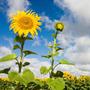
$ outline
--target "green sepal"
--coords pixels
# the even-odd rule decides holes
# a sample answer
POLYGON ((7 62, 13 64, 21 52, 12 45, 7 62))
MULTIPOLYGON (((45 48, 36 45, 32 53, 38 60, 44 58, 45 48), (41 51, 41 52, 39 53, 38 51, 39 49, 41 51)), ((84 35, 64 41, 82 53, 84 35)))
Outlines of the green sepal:
POLYGON ((21 36, 22 37, 16 36, 14 40, 14 42, 17 42, 22 43, 25 39, 25 38, 21 36))

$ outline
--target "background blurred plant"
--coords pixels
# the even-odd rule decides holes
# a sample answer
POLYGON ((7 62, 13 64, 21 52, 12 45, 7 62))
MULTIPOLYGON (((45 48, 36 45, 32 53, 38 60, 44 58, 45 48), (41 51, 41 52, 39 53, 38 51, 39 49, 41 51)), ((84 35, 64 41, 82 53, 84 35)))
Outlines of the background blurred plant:
POLYGON ((64 72, 63 79, 64 77, 65 85, 65 89, 63 90, 89 90, 90 88, 90 76, 83 76, 77 77, 68 72, 64 72))
POLYGON ((59 60, 60 61, 56 64, 55 65, 56 60, 55 62, 55 57, 59 55, 60 50, 62 50, 64 49, 59 46, 61 45, 57 43, 57 37, 60 31, 61 32, 62 32, 64 28, 64 24, 60 22, 57 22, 55 25, 55 29, 56 29, 54 34, 52 34, 53 38, 54 38, 53 43, 54 44, 47 46, 52 50, 50 50, 48 55, 42 56, 42 57, 50 59, 51 64, 52 65, 48 68, 44 66, 43 65, 40 69, 41 74, 45 74, 49 73, 50 74, 50 78, 55 77, 62 77, 63 73, 60 71, 56 71, 58 72, 54 73, 55 68, 60 64, 71 64, 66 60, 65 59, 59 60))

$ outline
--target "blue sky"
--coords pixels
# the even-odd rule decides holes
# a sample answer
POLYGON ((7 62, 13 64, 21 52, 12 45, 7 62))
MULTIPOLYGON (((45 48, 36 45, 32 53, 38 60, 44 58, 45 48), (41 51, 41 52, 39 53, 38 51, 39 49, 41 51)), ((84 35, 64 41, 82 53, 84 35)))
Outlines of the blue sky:
MULTIPOLYGON (((25 48, 33 50, 39 53, 39 56, 31 56, 28 58, 36 58, 42 61, 46 60, 42 58, 41 57, 42 54, 46 54, 48 50, 48 48, 46 48, 46 44, 50 43, 53 39, 51 36, 51 35, 54 31, 54 24, 56 21, 60 21, 64 23, 65 27, 64 31, 61 36, 61 34, 60 33, 57 39, 60 44, 65 48, 64 53, 64 57, 68 59, 69 61, 74 63, 77 64, 84 64, 86 65, 85 66, 81 66, 79 65, 78 68, 83 69, 87 69, 90 71, 88 66, 85 64, 88 64, 90 64, 90 9, 89 11, 90 5, 90 0, 16 0, 0 0, 0 54, 4 54, 4 50, 6 53, 6 51, 10 53, 11 48, 13 45, 13 39, 15 36, 14 32, 9 30, 9 23, 10 25, 9 18, 10 14, 15 13, 16 13, 17 10, 26 10, 31 9, 36 12, 42 17, 42 21, 41 32, 38 32, 38 37, 35 38, 34 41, 30 42, 26 42, 25 48)), ((71 72, 75 72, 75 70, 82 74, 82 72, 79 72, 76 68, 74 69, 72 69, 71 72)), ((70 67, 65 66, 67 67, 66 68, 70 71, 70 67)), ((83 72, 84 74, 87 72, 83 72)), ((64 70, 64 67, 63 68, 64 70)))

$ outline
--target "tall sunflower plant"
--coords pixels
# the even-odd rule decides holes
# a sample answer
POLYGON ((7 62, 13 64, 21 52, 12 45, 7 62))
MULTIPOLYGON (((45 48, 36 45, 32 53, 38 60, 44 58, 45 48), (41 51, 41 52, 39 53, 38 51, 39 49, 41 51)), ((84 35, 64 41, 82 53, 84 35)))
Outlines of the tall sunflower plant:
MULTIPOLYGON (((9 73, 9 78, 11 79, 15 78, 14 79, 22 80, 20 81, 24 82, 22 81, 26 82, 28 82, 23 80, 25 80, 25 77, 27 81, 27 78, 30 80, 31 79, 31 81, 34 77, 33 73, 28 69, 24 71, 23 70, 23 74, 19 76, 19 75, 22 71, 22 68, 30 64, 29 62, 24 62, 24 58, 29 55, 33 54, 37 54, 38 53, 28 50, 27 51, 24 47, 25 45, 25 41, 29 40, 33 40, 34 36, 38 34, 37 31, 38 30, 40 29, 40 24, 41 26, 40 18, 41 20, 40 16, 38 16, 35 12, 31 11, 18 11, 15 15, 11 16, 10 21, 10 28, 16 35, 14 39, 15 45, 13 47, 14 50, 17 50, 17 48, 20 52, 20 56, 15 55, 17 54, 12 54, 5 56, 1 58, 0 57, 0 62, 4 62, 14 60, 16 60, 16 64, 18 65, 18 72, 14 72, 14 71, 9 73), (28 78, 28 74, 32 75, 30 76, 32 77, 30 79, 28 78), (18 76, 17 77, 17 78, 14 77, 18 76), (21 78, 24 77, 23 79, 21 78)), ((7 75, 10 69, 10 67, 1 71, 0 72, 1 73, 7 73, 7 75)))
POLYGON ((50 49, 49 53, 46 55, 41 56, 48 59, 50 59, 50 63, 51 63, 50 67, 46 68, 48 67, 42 66, 40 69, 41 74, 44 74, 45 75, 49 73, 50 78, 57 77, 62 77, 63 76, 63 72, 59 71, 58 71, 55 73, 54 71, 58 65, 63 64, 70 64, 70 65, 72 64, 65 59, 61 59, 57 61, 59 62, 56 62, 55 57, 57 57, 58 56, 60 51, 63 50, 65 50, 59 46, 61 45, 59 43, 58 45, 57 38, 57 37, 60 31, 62 33, 64 28, 64 24, 61 22, 57 22, 55 25, 55 30, 56 28, 55 33, 52 34, 53 40, 53 44, 52 45, 48 45, 48 46, 50 49))

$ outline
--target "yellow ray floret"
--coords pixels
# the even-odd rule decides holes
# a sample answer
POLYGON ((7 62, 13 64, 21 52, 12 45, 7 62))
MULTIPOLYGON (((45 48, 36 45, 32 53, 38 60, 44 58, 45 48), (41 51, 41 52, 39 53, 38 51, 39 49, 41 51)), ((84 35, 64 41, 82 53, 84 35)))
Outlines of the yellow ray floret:
POLYGON ((26 37, 29 33, 33 36, 37 34, 37 30, 38 30, 41 24, 40 19, 40 17, 34 12, 30 11, 26 12, 24 11, 20 11, 18 12, 17 13, 17 14, 11 17, 11 22, 10 29, 14 31, 14 33, 18 33, 19 37, 20 36, 24 35, 26 37))

